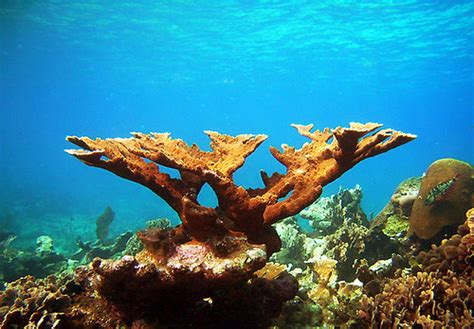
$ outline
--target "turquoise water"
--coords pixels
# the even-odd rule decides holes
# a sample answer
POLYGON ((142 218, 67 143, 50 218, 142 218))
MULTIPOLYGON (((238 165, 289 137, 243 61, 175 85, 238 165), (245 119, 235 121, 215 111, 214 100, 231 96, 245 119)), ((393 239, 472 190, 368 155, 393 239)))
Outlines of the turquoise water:
MULTIPOLYGON (((62 151, 70 146, 63 138, 71 134, 95 137, 127 137, 130 131, 169 131, 174 136, 208 149, 208 141, 202 130, 216 130, 227 134, 264 133, 271 136, 236 175, 236 181, 246 186, 260 186, 259 170, 284 170, 267 152, 270 145, 300 145, 305 141, 288 125, 292 123, 313 123, 319 128, 347 125, 351 121, 380 122, 389 127, 419 135, 417 140, 391 152, 363 162, 325 189, 325 194, 335 193, 340 186, 362 185, 365 211, 376 213, 385 205, 399 182, 408 177, 421 175, 432 161, 446 156, 473 162, 473 105, 474 3, 470 1, 319 1, 146 1, 136 2, 66 1, 2 1, 0 5, 0 129, 1 224, 19 235, 15 243, 33 243, 38 235, 51 234, 55 240, 93 237, 96 218, 108 204, 113 208, 117 217, 111 228, 113 235, 143 226, 146 220, 159 217, 178 219, 168 206, 145 188, 117 178, 110 173, 87 167, 62 151)), ((201 200, 211 205, 216 201, 208 190, 201 200)))

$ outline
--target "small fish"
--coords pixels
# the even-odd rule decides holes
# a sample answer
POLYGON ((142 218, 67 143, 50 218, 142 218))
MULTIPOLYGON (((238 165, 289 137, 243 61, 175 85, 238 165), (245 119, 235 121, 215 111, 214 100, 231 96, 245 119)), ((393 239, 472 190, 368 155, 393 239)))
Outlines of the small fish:
POLYGON ((427 206, 433 205, 439 202, 445 201, 447 197, 452 190, 455 185, 455 183, 458 179, 459 178, 459 174, 447 181, 438 184, 430 190, 424 200, 424 205, 427 206))
POLYGON ((10 232, 0 231, 0 250, 7 248, 12 241, 16 238, 16 235, 14 233, 10 232))

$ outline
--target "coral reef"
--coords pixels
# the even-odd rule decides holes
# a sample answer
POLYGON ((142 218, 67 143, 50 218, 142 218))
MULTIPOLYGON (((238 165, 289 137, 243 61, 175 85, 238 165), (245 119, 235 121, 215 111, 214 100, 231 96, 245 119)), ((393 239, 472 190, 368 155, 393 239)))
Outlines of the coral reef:
POLYGON ((464 215, 467 210, 474 206, 474 168, 468 163, 453 159, 440 159, 431 164, 422 180, 419 193, 414 203, 410 218, 410 233, 414 233, 418 237, 424 239, 430 239, 447 227, 455 230, 456 227, 464 221, 464 215))
MULTIPOLYGON (((121 253, 122 256, 126 255, 130 255, 134 256, 143 250, 143 245, 140 240, 135 233, 126 243, 125 250, 121 253)), ((166 218, 161 218, 157 219, 146 221, 146 229, 157 228, 161 230, 166 230, 171 228, 171 222, 166 218)))
MULTIPOLYGON (((144 185, 166 201, 178 214, 182 222, 177 228, 169 229, 152 228, 136 233, 145 248, 134 257, 125 256, 119 261, 94 260, 92 264, 95 280, 94 289, 120 313, 120 318, 130 321, 153 307, 154 311, 164 309, 159 316, 162 321, 174 310, 206 298, 212 298, 213 309, 219 305, 215 290, 224 290, 223 296, 232 295, 232 287, 258 281, 251 280, 253 273, 264 266, 269 256, 280 249, 281 241, 272 224, 297 213, 317 199, 320 195, 324 186, 336 179, 363 159, 374 156, 413 140, 416 136, 387 129, 379 130, 381 124, 369 123, 365 124, 351 123, 350 127, 311 132, 312 126, 293 125, 300 134, 311 140, 298 149, 283 144, 283 152, 271 147, 271 154, 286 167, 286 174, 275 173, 270 176, 262 171, 263 189, 246 189, 233 183, 233 174, 267 137, 263 135, 239 135, 234 137, 213 132, 205 132, 210 136, 212 152, 201 151, 196 145, 189 146, 179 139, 171 139, 168 133, 147 135, 133 132, 133 138, 101 139, 92 140, 86 137, 68 136, 67 140, 83 149, 66 151, 86 164, 108 170, 122 177, 144 185), (198 196, 203 185, 208 183, 217 196, 219 206, 213 209, 198 204, 198 196), (161 171, 160 165, 178 170, 181 178, 176 179, 161 171)), ((277 305, 295 295, 297 289, 288 289, 291 284, 281 290, 287 292, 277 305)), ((292 281, 291 275, 277 277, 273 282, 280 280, 292 281)), ((232 318, 246 317, 235 309, 232 318)), ((265 323, 263 316, 259 323, 265 323)))
POLYGON ((372 296, 366 295, 361 300, 360 318, 365 322, 367 326, 387 328, 396 326, 405 327, 442 328, 446 327, 461 328, 473 328, 474 320, 472 313, 474 306, 474 292, 472 288, 472 284, 474 261, 474 208, 467 212, 467 219, 464 224, 459 226, 456 234, 450 238, 443 240, 439 246, 433 245, 430 251, 420 253, 417 257, 417 264, 408 275, 401 270, 399 277, 386 279, 381 284, 382 290, 372 296))
POLYGON ((67 260, 65 256, 55 251, 53 241, 49 236, 40 236, 37 240, 37 247, 34 253, 26 250, 7 249, 0 251, 0 288, 3 282, 9 282, 26 275, 32 275, 36 277, 43 278, 59 271, 67 266, 67 260))
POLYGON ((308 207, 300 212, 300 216, 308 220, 317 235, 327 235, 335 232, 339 226, 343 224, 344 221, 361 225, 368 226, 369 223, 366 215, 361 208, 362 192, 361 187, 357 185, 354 189, 340 189, 338 193, 329 197, 324 197, 319 199, 308 207))
POLYGON ((127 247, 129 240, 131 240, 134 235, 131 231, 127 231, 114 239, 102 240, 98 240, 93 243, 89 242, 90 241, 84 242, 78 239, 77 244, 80 249, 72 255, 71 254, 70 258, 79 262, 79 264, 87 264, 92 261, 95 257, 108 258, 118 258, 122 256, 127 247))
POLYGON ((307 265, 304 263, 313 259, 317 259, 321 257, 324 247, 324 240, 320 238, 313 238, 311 234, 302 230, 300 226, 298 225, 295 217, 289 217, 274 225, 275 228, 282 241, 282 249, 271 256, 270 260, 279 263, 286 264, 290 270, 294 268, 300 268, 304 269, 307 265))
MULTIPOLYGON (((130 288, 125 290, 122 297, 125 302, 127 296, 139 304, 127 303, 128 307, 110 302, 95 292, 96 285, 106 285, 118 295, 124 285, 112 286, 120 281, 116 278, 107 278, 105 283, 89 268, 79 267, 73 276, 51 277, 36 280, 30 275, 9 284, 6 290, 0 293, 0 327, 5 328, 15 327, 54 328, 155 328, 159 327, 174 328, 267 328, 272 318, 278 315, 284 302, 292 298, 296 293, 298 286, 294 278, 283 271, 273 278, 253 276, 248 281, 240 282, 234 285, 214 286, 203 299, 199 294, 194 296, 183 294, 179 286, 167 291, 163 289, 159 295, 155 295, 153 278, 143 275, 143 283, 152 290, 139 289, 146 295, 139 295, 130 288)), ((123 266, 123 273, 129 271, 131 267, 123 266)))
POLYGON ((307 264, 317 260, 324 256, 337 260, 338 277, 345 280, 354 280, 356 273, 356 268, 352 265, 359 259, 366 258, 371 265, 378 260, 390 258, 392 254, 399 252, 401 245, 399 241, 386 235, 379 226, 370 226, 366 216, 361 208, 362 192, 361 187, 357 186, 353 189, 342 189, 335 195, 317 201, 304 210, 304 218, 310 220, 311 224, 319 229, 312 232, 305 232, 296 222, 296 218, 288 218, 276 224, 275 227, 282 240, 282 250, 272 256, 271 260, 287 265, 290 271, 295 267, 304 270, 307 264), (332 220, 336 223, 322 229, 320 223, 332 220), (326 234, 320 235, 323 230, 326 234))
POLYGON ((109 227, 115 217, 115 213, 113 211, 110 207, 106 207, 106 208, 102 214, 97 218, 96 223, 96 234, 99 241, 103 241, 107 238, 109 231, 109 227))
POLYGON ((299 327, 310 328, 332 326, 339 326, 348 327, 360 323, 358 316, 359 307, 360 305, 359 300, 362 295, 362 284, 356 281, 351 283, 343 281, 337 281, 337 261, 323 257, 314 261, 303 272, 294 270, 290 272, 296 274, 300 287, 297 297, 285 304, 281 315, 272 323, 278 328, 290 328, 299 327))
POLYGON ((33 276, 26 276, 11 283, 5 291, 0 293, 0 324, 2 328, 23 328, 27 327, 34 328, 64 328, 71 327, 71 323, 66 323, 63 312, 71 306, 71 297, 61 291, 61 282, 54 276, 47 277, 49 278, 36 280, 33 276))
POLYGON ((360 325, 361 321, 358 317, 359 303, 362 292, 362 285, 360 281, 348 282, 356 278, 356 270, 362 268, 361 263, 366 266, 371 275, 365 282, 373 280, 368 286, 378 283, 382 277, 389 275, 397 268, 405 264, 403 258, 393 253, 399 252, 401 245, 397 239, 391 238, 384 234, 379 226, 371 227, 361 207, 362 192, 360 186, 349 190, 342 189, 335 195, 317 201, 305 210, 305 218, 317 223, 317 228, 327 218, 335 220, 338 224, 328 236, 327 230, 304 231, 297 223, 295 217, 288 218, 276 224, 275 227, 282 240, 282 250, 273 255, 270 259, 286 265, 290 273, 296 277, 300 286, 297 298, 285 304, 282 315, 273 323, 278 327, 312 327, 329 325, 347 327, 360 325), (327 233, 321 237, 321 232, 327 233))
MULTIPOLYGON (((278 327, 323 327, 328 325, 348 327, 362 325, 358 315, 362 293, 362 281, 349 282, 356 278, 356 273, 362 277, 361 268, 371 272, 364 283, 372 280, 368 287, 378 283, 384 276, 391 275, 394 270, 406 264, 405 259, 394 253, 400 252, 401 246, 398 240, 390 237, 383 233, 380 226, 371 226, 361 208, 361 200, 362 192, 360 186, 353 189, 342 189, 335 195, 317 201, 305 210, 305 218, 317 223, 315 227, 322 228, 320 224, 328 219, 337 221, 338 226, 327 225, 325 230, 321 229, 310 232, 303 230, 297 223, 295 218, 291 217, 277 223, 275 227, 282 240, 282 250, 272 255, 271 260, 286 265, 289 272, 297 278, 300 288, 296 298, 285 304, 282 315, 275 320, 274 325, 278 327), (326 232, 325 236, 320 234, 326 232)), ((376 293, 381 292, 378 285, 376 293)))
POLYGON ((384 233, 390 237, 399 238, 404 237, 409 227, 409 218, 412 210, 413 204, 418 195, 422 178, 414 177, 406 180, 399 184, 392 196, 389 202, 379 214, 374 219, 372 223, 372 227, 380 227, 384 233))
POLYGON ((398 253, 401 247, 401 245, 398 240, 390 238, 377 228, 371 228, 353 223, 344 222, 336 232, 326 237, 326 241, 324 253, 327 257, 337 260, 338 278, 348 281, 354 280, 356 276, 356 269, 354 265, 357 260, 362 259, 366 259, 370 265, 381 259, 386 259, 391 257, 393 253, 398 253))

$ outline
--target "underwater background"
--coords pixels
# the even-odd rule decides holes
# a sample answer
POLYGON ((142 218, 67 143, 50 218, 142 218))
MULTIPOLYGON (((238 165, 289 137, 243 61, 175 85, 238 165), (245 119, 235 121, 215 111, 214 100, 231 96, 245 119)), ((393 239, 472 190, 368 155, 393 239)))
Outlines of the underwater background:
MULTIPOLYGON (((421 176, 431 162, 440 158, 452 157, 472 163, 474 159, 473 104, 474 1, 147 1, 133 2, 71 1, 16 1, 2 0, 0 7, 0 226, 16 234, 15 246, 34 246, 37 236, 50 234, 59 250, 73 251, 76 237, 92 240, 95 236, 95 220, 107 205, 117 213, 111 228, 111 236, 143 227, 148 219, 167 217, 178 223, 178 217, 162 200, 143 187, 115 177, 107 172, 90 168, 67 155, 63 150, 72 147, 64 140, 67 135, 98 137, 128 137, 130 132, 170 132, 172 136, 209 150, 209 140, 202 130, 212 130, 227 134, 264 133, 270 137, 235 175, 236 182, 245 186, 262 186, 259 171, 284 170, 267 151, 270 144, 278 147, 283 143, 299 146, 306 141, 290 127, 291 123, 314 123, 316 128, 347 126, 350 121, 382 123, 386 126, 418 135, 414 142, 358 165, 324 190, 324 196, 337 192, 340 186, 351 188, 358 184, 362 187, 364 211, 375 214, 383 208, 399 183, 407 177, 421 176)), ((215 205, 215 198, 209 189, 200 198, 203 204, 215 205)))

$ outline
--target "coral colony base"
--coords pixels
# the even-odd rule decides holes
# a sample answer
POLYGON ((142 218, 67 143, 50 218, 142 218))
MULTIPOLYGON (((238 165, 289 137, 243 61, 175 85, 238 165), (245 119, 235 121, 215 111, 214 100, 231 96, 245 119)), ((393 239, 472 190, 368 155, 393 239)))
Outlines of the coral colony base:
POLYGON ((416 136, 387 129, 379 131, 380 124, 351 123, 350 127, 311 132, 312 126, 292 125, 311 141, 298 149, 283 145, 283 152, 271 147, 271 154, 286 167, 286 174, 262 174, 264 188, 246 189, 233 183, 232 175, 265 139, 265 135, 241 135, 233 137, 209 131, 212 152, 204 152, 166 134, 133 134, 133 138, 97 139, 70 137, 66 139, 83 149, 66 151, 87 164, 106 169, 122 177, 142 184, 164 199, 180 216, 182 224, 174 229, 166 219, 149 221, 146 229, 134 235, 129 231, 114 239, 106 238, 115 213, 109 207, 96 220, 97 242, 78 241, 79 251, 69 257, 56 253, 50 237, 39 237, 35 255, 16 252, 5 242, 0 249, 3 281, 11 281, 0 294, 0 322, 3 328, 25 327, 52 328, 249 328, 341 326, 358 328, 373 327, 473 327, 472 269, 474 257, 473 239, 474 219, 472 210, 460 218, 473 204, 473 166, 450 158, 433 163, 424 178, 412 178, 400 184, 386 207, 373 221, 369 221, 360 206, 362 191, 360 187, 342 191, 331 197, 318 199, 323 187, 364 159, 384 152, 412 140, 416 136), (219 201, 216 208, 204 207, 196 201, 200 190, 207 182, 215 192, 219 201), (177 169, 181 177, 176 180, 160 170, 161 166, 177 169), (311 231, 299 227, 295 216, 310 221, 311 231), (427 224, 440 216, 444 219, 426 233, 427 224))

